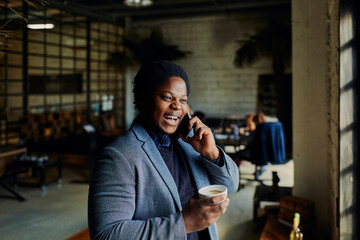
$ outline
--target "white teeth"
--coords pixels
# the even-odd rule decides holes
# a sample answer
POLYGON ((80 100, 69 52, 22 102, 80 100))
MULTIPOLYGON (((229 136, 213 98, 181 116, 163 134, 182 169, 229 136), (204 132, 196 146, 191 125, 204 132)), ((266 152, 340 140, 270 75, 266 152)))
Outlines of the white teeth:
POLYGON ((167 118, 174 119, 175 120, 179 118, 180 117, 174 116, 164 116, 167 118))

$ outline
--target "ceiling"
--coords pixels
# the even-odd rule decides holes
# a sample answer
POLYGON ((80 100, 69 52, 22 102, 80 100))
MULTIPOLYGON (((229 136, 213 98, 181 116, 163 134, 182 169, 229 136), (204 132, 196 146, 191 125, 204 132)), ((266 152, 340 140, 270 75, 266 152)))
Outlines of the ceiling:
POLYGON ((123 22, 125 18, 130 17, 133 21, 160 18, 174 18, 194 16, 220 14, 259 8, 269 9, 271 8, 290 7, 291 0, 153 0, 153 5, 146 7, 130 7, 125 5, 122 0, 46 0, 48 7, 53 7, 62 9, 72 13, 91 17, 100 20, 118 23, 123 22))

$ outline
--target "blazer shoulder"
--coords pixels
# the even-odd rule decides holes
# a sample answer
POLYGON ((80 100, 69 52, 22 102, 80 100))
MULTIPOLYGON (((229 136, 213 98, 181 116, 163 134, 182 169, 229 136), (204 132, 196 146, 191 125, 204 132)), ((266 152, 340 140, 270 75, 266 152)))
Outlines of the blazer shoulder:
POLYGON ((144 128, 143 128, 139 125, 135 125, 130 128, 124 135, 119 137, 113 142, 111 144, 104 148, 104 152, 107 153, 113 152, 117 152, 126 157, 130 157, 139 156, 143 154, 143 151, 138 151, 143 148, 145 144, 151 140, 150 136, 147 133, 144 128))
POLYGON ((110 144, 105 148, 113 148, 120 151, 123 150, 130 148, 142 146, 143 142, 138 140, 135 135, 133 131, 130 129, 123 135, 117 138, 110 144))

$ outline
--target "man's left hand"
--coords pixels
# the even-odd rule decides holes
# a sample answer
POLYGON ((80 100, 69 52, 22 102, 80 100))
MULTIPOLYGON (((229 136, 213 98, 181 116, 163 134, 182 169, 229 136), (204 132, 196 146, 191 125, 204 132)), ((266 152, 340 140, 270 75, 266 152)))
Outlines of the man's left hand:
POLYGON ((188 128, 190 131, 193 127, 194 135, 185 139, 181 134, 182 141, 183 140, 191 145, 196 151, 200 153, 201 156, 209 160, 214 161, 218 159, 220 154, 219 150, 216 146, 215 141, 215 139, 212 132, 210 128, 203 123, 201 122, 199 118, 195 116, 190 119, 188 128))

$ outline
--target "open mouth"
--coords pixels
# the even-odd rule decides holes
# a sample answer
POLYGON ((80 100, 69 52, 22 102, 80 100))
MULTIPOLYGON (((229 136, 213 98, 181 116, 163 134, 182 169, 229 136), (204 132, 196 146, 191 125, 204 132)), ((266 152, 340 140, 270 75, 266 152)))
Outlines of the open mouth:
POLYGON ((166 122, 172 125, 176 125, 179 121, 180 120, 180 116, 176 115, 164 115, 164 120, 165 118, 166 122))

